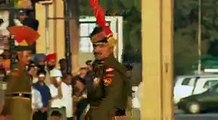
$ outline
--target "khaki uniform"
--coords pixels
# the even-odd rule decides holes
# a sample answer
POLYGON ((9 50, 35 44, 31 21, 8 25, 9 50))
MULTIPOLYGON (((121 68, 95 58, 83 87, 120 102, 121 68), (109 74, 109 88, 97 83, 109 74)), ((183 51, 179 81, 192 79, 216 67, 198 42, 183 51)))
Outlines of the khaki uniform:
MULTIPOLYGON (((125 67, 120 64, 114 57, 113 55, 110 55, 106 60, 102 62, 103 66, 101 64, 103 71, 102 76, 96 76, 96 70, 92 70, 94 71, 93 78, 93 83, 96 82, 97 78, 101 79, 97 86, 93 87, 91 88, 93 89, 88 89, 88 99, 90 103, 90 108, 87 114, 87 119, 90 120, 110 120, 115 116, 115 112, 119 109, 126 109, 127 97, 129 93, 129 83, 128 79, 125 75, 126 71, 125 67)), ((96 65, 99 66, 99 64, 96 65)))
POLYGON ((31 79, 26 70, 21 68, 22 69, 16 69, 12 71, 6 79, 7 84, 6 95, 5 103, 3 113, 7 115, 9 118, 9 120, 31 120, 32 115, 31 102, 31 79))

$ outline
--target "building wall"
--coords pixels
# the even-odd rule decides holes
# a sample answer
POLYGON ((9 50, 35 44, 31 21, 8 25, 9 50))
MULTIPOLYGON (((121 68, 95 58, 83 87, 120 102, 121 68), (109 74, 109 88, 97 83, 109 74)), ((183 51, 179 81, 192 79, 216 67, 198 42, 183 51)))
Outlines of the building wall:
POLYGON ((142 71, 143 79, 141 84, 142 88, 141 92, 144 93, 140 95, 141 103, 141 120, 173 120, 173 112, 172 91, 172 77, 173 71, 172 73, 173 63, 172 50, 173 40, 172 42, 173 36, 173 18, 172 20, 173 12, 173 0, 142 0, 142 59, 142 71))
MULTIPOLYGON (((48 22, 48 31, 49 33, 47 38, 46 35, 46 10, 45 5, 44 5, 37 3, 36 4, 36 18, 40 21, 38 33, 39 32, 40 33, 40 37, 37 41, 36 48, 36 52, 39 53, 44 53, 48 54, 49 53, 56 52, 57 54, 57 58, 59 59, 64 57, 64 51, 65 47, 64 42, 64 20, 62 19, 49 19, 48 22)), ((61 0, 55 0, 53 4, 49 5, 48 10, 48 16, 49 18, 53 18, 57 17, 59 18, 63 18, 63 1, 61 0)))

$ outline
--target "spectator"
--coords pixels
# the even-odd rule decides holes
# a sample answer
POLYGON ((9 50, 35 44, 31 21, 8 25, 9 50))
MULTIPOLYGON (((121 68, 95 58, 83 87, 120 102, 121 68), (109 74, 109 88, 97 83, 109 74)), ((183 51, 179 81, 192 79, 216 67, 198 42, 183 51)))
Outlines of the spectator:
POLYGON ((46 78, 45 83, 49 85, 51 81, 50 80, 50 71, 54 69, 56 66, 56 53, 51 53, 47 55, 46 58, 46 70, 47 74, 46 78))
POLYGON ((54 111, 58 111, 64 115, 65 115, 65 106, 63 104, 62 97, 63 99, 63 94, 64 94, 62 90, 61 84, 62 84, 61 78, 62 76, 61 71, 57 69, 54 69, 50 71, 51 85, 50 83, 49 87, 51 94, 52 97, 51 102, 51 110, 50 108, 49 113, 52 113, 54 111))
POLYGON ((32 63, 28 65, 27 70, 27 71, 31 78, 32 83, 36 83, 38 81, 37 72, 37 68, 33 62, 32 63))
POLYGON ((34 88, 40 92, 42 99, 43 106, 40 110, 35 112, 33 116, 33 120, 47 120, 49 105, 49 101, 51 100, 51 96, 49 88, 45 83, 44 80, 45 80, 46 72, 44 71, 38 71, 37 74, 38 78, 38 82, 33 84, 33 88, 34 88))
POLYGON ((38 20, 35 19, 35 18, 27 16, 27 15, 26 11, 22 10, 20 10, 18 14, 18 18, 21 22, 22 24, 27 26, 35 30, 36 32, 38 29, 39 24, 38 20))
POLYGON ((81 120, 81 116, 85 109, 88 103, 86 92, 86 87, 84 79, 82 79, 82 78, 78 76, 73 78, 74 84, 73 89, 74 87, 74 109, 75 113, 73 114, 76 114, 76 118, 77 120, 81 120))
POLYGON ((84 79, 79 76, 74 76, 76 77, 73 77, 72 81, 73 85, 72 83, 73 86, 73 90, 74 88, 73 93, 75 96, 80 97, 82 95, 84 91, 86 86, 85 87, 85 83, 84 79))
POLYGON ((37 66, 39 70, 45 70, 46 58, 45 54, 41 53, 37 53, 39 54, 35 54, 33 57, 33 60, 36 65, 37 66))
POLYGON ((55 68, 56 64, 56 53, 50 53, 52 54, 48 54, 46 57, 47 67, 47 69, 50 73, 51 70, 55 68))
POLYGON ((81 67, 79 70, 79 77, 83 78, 83 80, 86 76, 88 71, 88 68, 86 67, 81 67))
POLYGON ((62 75, 65 75, 67 72, 67 66, 66 59, 63 58, 59 60, 60 69, 62 73, 62 75))
POLYGON ((73 97, 72 90, 72 84, 71 86, 72 80, 72 75, 69 73, 65 74, 63 77, 63 81, 61 85, 62 91, 64 91, 63 94, 63 99, 62 97, 63 104, 66 109, 66 114, 67 120, 72 120, 73 116, 73 100, 72 95, 73 97))
POLYGON ((34 113, 35 112, 41 109, 43 106, 41 95, 39 91, 34 88, 32 88, 32 103, 33 115, 34 113))
POLYGON ((63 120, 62 114, 58 111, 53 111, 51 114, 51 116, 49 120, 63 120))

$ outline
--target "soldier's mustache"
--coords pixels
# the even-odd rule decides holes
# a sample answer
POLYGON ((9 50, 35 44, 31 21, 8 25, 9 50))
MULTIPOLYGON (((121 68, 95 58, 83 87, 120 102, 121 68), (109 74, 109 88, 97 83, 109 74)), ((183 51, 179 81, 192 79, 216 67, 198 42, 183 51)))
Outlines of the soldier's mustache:
POLYGON ((102 54, 98 52, 94 52, 94 55, 100 55, 102 54))

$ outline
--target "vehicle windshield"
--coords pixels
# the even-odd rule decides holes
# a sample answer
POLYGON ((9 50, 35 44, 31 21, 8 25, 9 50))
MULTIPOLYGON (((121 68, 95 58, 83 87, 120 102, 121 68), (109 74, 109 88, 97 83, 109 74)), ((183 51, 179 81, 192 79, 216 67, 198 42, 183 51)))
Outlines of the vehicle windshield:
POLYGON ((215 85, 208 89, 208 92, 217 92, 218 94, 218 84, 215 85))

